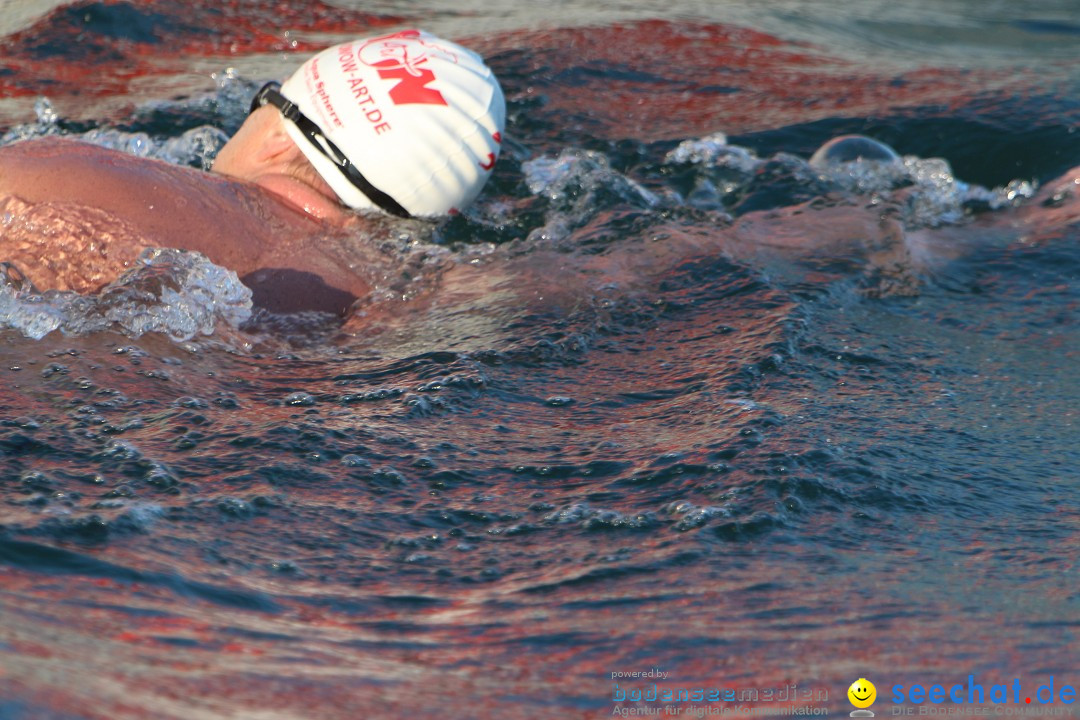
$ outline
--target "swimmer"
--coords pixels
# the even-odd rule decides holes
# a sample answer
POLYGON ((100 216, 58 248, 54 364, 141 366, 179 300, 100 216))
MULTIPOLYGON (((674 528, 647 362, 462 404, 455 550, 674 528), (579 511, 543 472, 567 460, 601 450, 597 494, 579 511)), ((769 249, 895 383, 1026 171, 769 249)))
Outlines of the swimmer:
POLYGON ((201 252, 215 263, 233 270, 253 291, 254 304, 279 312, 318 310, 342 314, 370 289, 359 260, 333 240, 365 222, 354 210, 404 217, 431 217, 457 212, 475 200, 498 158, 505 119, 505 100, 496 78, 478 55, 456 44, 415 29, 333 46, 305 62, 281 87, 272 82, 260 90, 243 125, 218 154, 210 174, 73 141, 51 138, 0 147, 0 258, 14 267, 39 290, 96 291, 131 267, 145 247, 170 247, 201 252))
MULTIPOLYGON (((368 275, 372 250, 356 243, 371 215, 433 217, 464 209, 478 195, 498 157, 506 107, 498 82, 479 56, 460 46, 416 30, 336 45, 310 59, 280 87, 270 84, 257 93, 248 119, 220 152, 210 173, 132 156, 75 141, 49 138, 0 147, 0 257, 38 288, 92 292, 121 276, 147 247, 171 247, 201 252, 216 264, 231 269, 253 290, 253 304, 275 312, 318 310, 350 317, 347 332, 371 321, 351 311, 357 299, 367 297, 374 280, 368 275)), ((712 229, 705 237, 672 230, 662 241, 619 245, 619 259, 586 260, 541 252, 502 266, 459 263, 443 273, 438 293, 443 300, 500 291, 531 298, 559 296, 589 276, 619 282, 631 277, 656 277, 688 256, 722 253, 736 259, 841 257, 881 267, 898 291, 937 259, 959 251, 947 228, 906 233, 895 218, 858 204, 819 208, 811 204, 742 215, 732 226, 712 229)), ((1045 236, 1080 217, 1080 171, 1078 167, 1018 210, 988 214, 977 221, 1008 237, 1045 236)), ((846 143, 821 154, 828 161, 844 161, 846 143)), ((860 145, 853 157, 865 159, 872 148, 860 145)))

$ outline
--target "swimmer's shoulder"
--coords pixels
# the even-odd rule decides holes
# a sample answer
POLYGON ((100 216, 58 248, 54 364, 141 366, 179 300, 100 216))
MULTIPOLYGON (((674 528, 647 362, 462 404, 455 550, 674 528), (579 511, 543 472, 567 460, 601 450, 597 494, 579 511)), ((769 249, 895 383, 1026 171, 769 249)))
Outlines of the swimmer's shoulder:
POLYGON ((306 229, 309 220, 254 185, 225 176, 151 158, 145 158, 67 138, 40 138, 0 148, 0 197, 14 196, 27 203, 71 203, 106 210, 142 227, 166 244, 176 241, 177 231, 188 237, 197 232, 219 236, 232 233, 248 238, 262 234, 268 221, 278 220, 291 231, 306 229))
MULTIPOLYGON (((326 246, 326 236, 336 231, 305 215, 256 186, 224 176, 144 158, 72 140, 48 137, 0 148, 0 206, 11 197, 26 211, 49 209, 53 216, 91 218, 98 226, 80 225, 87 237, 97 237, 123 226, 139 246, 173 247, 201 252, 217 264, 234 270, 254 288, 263 305, 282 311, 313 309, 341 312, 356 298, 366 293, 371 284, 326 246)), ((76 238, 63 238, 62 247, 77 248, 76 238)), ((0 242, 0 255, 12 249, 0 242)))
POLYGON ((206 175, 194 169, 176 166, 160 161, 132 156, 122 152, 67 138, 41 138, 21 142, 0 148, 0 195, 15 195, 30 203, 63 201, 94 205, 111 205, 137 194, 144 197, 174 191, 177 184, 190 184, 199 175, 206 175))
POLYGON ((19 143, 0 149, 0 198, 12 196, 30 205, 44 203, 93 208, 121 219, 139 231, 151 245, 198 250, 214 259, 213 248, 225 250, 220 262, 234 261, 236 253, 248 256, 258 251, 262 240, 251 191, 226 178, 196 169, 141 157, 75 140, 60 138, 44 138, 19 143))

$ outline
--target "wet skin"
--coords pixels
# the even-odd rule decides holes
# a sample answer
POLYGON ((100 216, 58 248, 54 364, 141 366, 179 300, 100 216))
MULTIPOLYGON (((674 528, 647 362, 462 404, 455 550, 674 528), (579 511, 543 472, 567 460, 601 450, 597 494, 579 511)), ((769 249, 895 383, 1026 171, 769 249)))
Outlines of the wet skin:
MULTIPOLYGON (((326 240, 340 235, 344 228, 316 219, 260 185, 67 140, 47 139, 0 147, 0 258, 12 263, 40 290, 54 289, 92 292, 124 273, 144 247, 170 247, 201 252, 216 264, 233 270, 253 291, 256 304, 277 311, 322 310, 343 315, 354 299, 368 293, 369 283, 326 240)), ((360 226, 360 218, 354 216, 344 227, 360 226)))

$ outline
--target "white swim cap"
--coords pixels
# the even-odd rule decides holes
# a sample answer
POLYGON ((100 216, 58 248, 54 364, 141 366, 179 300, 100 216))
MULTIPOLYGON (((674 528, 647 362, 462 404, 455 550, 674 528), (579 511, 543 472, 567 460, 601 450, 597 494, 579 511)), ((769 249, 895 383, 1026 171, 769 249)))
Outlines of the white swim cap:
POLYGON ((391 35, 361 39, 331 47, 305 62, 281 87, 281 94, 330 141, 330 146, 285 111, 287 131, 312 164, 346 205, 359 209, 380 209, 397 215, 434 216, 460 211, 475 199, 488 178, 498 156, 506 113, 504 96, 494 75, 476 53, 419 30, 406 30, 391 35), (345 171, 350 162, 357 172, 345 171))

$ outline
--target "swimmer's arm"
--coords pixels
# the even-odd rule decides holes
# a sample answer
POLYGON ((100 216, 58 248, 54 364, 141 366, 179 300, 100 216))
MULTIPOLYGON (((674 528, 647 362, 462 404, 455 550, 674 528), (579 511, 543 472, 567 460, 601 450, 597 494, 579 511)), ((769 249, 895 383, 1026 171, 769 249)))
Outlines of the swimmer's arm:
POLYGON ((31 204, 54 198, 58 194, 64 194, 74 188, 72 167, 62 162, 62 153, 69 148, 82 145, 71 141, 52 138, 19 142, 0 148, 0 197, 14 196, 31 204))
POLYGON ((13 189, 13 181, 12 172, 10 168, 10 163, 7 158, 7 154, 4 152, 4 148, 0 148, 0 198, 4 198, 9 197, 14 194, 13 189))
POLYGON ((30 196, 38 194, 37 189, 40 184, 38 179, 20 146, 27 143, 17 144, 0 148, 0 198, 18 197, 23 200, 34 202, 30 196))
POLYGON ((183 199, 191 196, 196 190, 180 186, 188 176, 201 175, 198 171, 169 165, 161 161, 135 157, 113 150, 66 138, 48 137, 15 143, 0 149, 0 197, 10 194, 31 205, 43 203, 65 204, 93 208, 122 219, 138 230, 148 244, 204 251, 201 247, 188 247, 177 241, 187 237, 211 237, 221 224, 220 219, 194 217, 180 209, 183 199))
POLYGON ((1080 222, 1080 166, 1053 181, 1046 183, 1036 196, 1016 208, 985 213, 966 224, 906 230, 895 212, 856 205, 820 208, 813 203, 743 215, 716 238, 730 257, 753 262, 775 257, 815 264, 831 258, 866 263, 868 267, 889 268, 901 267, 918 272, 932 270, 992 243, 1039 242, 1058 237, 1063 228, 1080 222))

